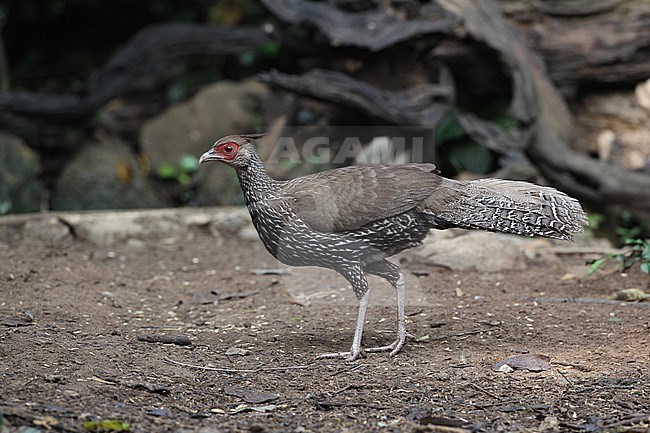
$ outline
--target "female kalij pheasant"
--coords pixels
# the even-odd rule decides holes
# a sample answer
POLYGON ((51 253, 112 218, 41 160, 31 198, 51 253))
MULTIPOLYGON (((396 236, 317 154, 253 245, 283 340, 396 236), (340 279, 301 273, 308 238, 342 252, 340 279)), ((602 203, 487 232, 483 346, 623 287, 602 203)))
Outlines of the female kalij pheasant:
POLYGON ((201 156, 200 162, 221 161, 235 168, 254 225, 268 252, 285 264, 292 266, 317 266, 336 270, 350 282, 360 303, 353 342, 350 351, 322 355, 326 357, 345 357, 351 360, 358 358, 363 352, 361 342, 369 291, 366 273, 383 277, 395 287, 397 294, 397 339, 390 345, 365 349, 365 352, 390 351, 391 356, 398 353, 406 341, 404 302, 405 290, 404 279, 399 267, 385 258, 409 248, 420 245, 430 229, 465 228, 571 240, 572 234, 581 232, 587 220, 584 212, 576 200, 554 189, 521 182, 492 179, 458 181, 438 176, 434 164, 352 166, 331 170, 286 181, 277 181, 268 176, 253 144, 262 134, 227 136, 216 142, 212 148, 201 156))

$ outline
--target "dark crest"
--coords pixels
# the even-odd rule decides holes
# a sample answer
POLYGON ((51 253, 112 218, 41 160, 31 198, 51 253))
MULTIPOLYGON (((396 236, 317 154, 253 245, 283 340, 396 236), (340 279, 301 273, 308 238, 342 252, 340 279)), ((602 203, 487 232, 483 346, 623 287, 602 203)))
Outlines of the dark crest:
POLYGON ((259 139, 268 134, 265 133, 255 133, 251 134, 241 134, 240 136, 246 139, 255 140, 259 139))

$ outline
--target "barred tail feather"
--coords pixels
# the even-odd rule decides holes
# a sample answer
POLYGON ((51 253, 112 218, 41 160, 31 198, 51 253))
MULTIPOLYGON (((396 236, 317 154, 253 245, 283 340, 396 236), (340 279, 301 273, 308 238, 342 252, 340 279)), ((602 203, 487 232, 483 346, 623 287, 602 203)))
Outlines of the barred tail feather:
POLYGON ((540 186, 525 182, 490 179, 467 181, 446 180, 443 186, 435 192, 423 203, 424 207, 423 211, 437 226, 458 227, 516 234, 526 236, 538 236, 572 241, 574 234, 583 232, 583 228, 587 223, 586 215, 578 201, 553 188, 540 186))

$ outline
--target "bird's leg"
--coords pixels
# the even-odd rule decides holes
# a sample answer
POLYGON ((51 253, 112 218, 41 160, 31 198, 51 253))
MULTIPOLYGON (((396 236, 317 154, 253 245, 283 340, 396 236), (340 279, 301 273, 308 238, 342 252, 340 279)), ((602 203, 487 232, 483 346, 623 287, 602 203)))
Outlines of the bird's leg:
POLYGON ((356 359, 360 356, 362 352, 361 343, 366 312, 369 301, 369 291, 368 289, 359 301, 359 307, 357 320, 355 330, 353 341, 350 351, 350 355, 347 359, 351 361, 356 359))
POLYGON ((402 273, 400 271, 399 277, 394 286, 395 286, 397 301, 397 339, 389 345, 364 349, 367 352, 371 352, 390 351, 390 356, 395 356, 401 349, 405 343, 407 338, 410 335, 406 332, 405 319, 405 281, 402 273))
POLYGON ((362 355, 364 351, 361 347, 362 336, 366 312, 369 301, 369 289, 365 292, 359 301, 359 309, 353 341, 351 348, 349 352, 336 352, 323 354, 318 356, 317 359, 330 358, 344 358, 349 361, 353 361, 357 359, 362 355))
POLYGON ((344 358, 349 361, 353 361, 359 358, 364 352, 361 347, 361 343, 366 311, 369 300, 369 291, 367 291, 360 300, 357 320, 355 330, 352 346, 349 352, 336 352, 323 354, 317 357, 317 359, 328 358, 344 358))
POLYGON ((352 346, 349 352, 338 352, 328 353, 318 356, 317 359, 328 358, 344 358, 349 361, 354 361, 364 354, 361 344, 366 312, 369 301, 369 288, 365 274, 360 266, 355 266, 338 270, 352 285, 354 291, 359 301, 359 305, 358 314, 352 346))

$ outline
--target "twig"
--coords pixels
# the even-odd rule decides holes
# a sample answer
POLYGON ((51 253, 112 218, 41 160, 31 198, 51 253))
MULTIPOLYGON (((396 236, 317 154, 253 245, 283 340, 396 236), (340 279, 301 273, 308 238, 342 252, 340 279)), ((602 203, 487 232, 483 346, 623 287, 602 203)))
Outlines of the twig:
POLYGON ((342 388, 333 392, 333 394, 339 394, 348 390, 355 389, 361 389, 365 386, 364 385, 354 384, 348 384, 342 388))
POLYGON ((407 317, 411 317, 416 316, 424 312, 424 309, 422 309, 409 313, 406 314, 407 317))
POLYGON ((388 408, 386 406, 382 406, 363 403, 357 403, 337 402, 333 402, 321 401, 316 403, 316 405, 326 409, 332 407, 356 407, 383 410, 388 408))
POLYGON ((108 385, 122 386, 130 388, 137 390, 141 390, 146 391, 157 394, 166 395, 170 393, 170 389, 165 387, 153 384, 142 383, 122 381, 118 379, 109 378, 105 379, 97 376, 92 376, 92 380, 96 382, 108 385))
POLYGON ((340 369, 330 374, 330 378, 340 374, 347 372, 351 372, 361 368, 367 366, 367 364, 360 364, 340 369))
POLYGON ((531 298, 519 298, 519 300, 546 303, 578 303, 595 304, 618 305, 622 305, 640 307, 650 307, 650 303, 638 302, 627 302, 619 300, 615 300, 596 298, 568 298, 546 297, 535 297, 531 298))
POLYGON ((147 334, 137 336, 138 341, 141 341, 151 343, 156 343, 173 344, 183 346, 191 345, 192 343, 189 337, 180 335, 163 335, 147 334))
POLYGON ((502 399, 498 396, 491 392, 479 386, 474 383, 470 383, 470 386, 479 391, 497 400, 502 401, 502 399))
POLYGON ((251 369, 230 369, 214 367, 189 364, 177 361, 164 357, 163 360, 169 363, 190 368, 198 369, 202 370, 222 372, 227 373, 252 373, 274 371, 282 371, 298 369, 306 369, 314 366, 317 364, 310 364, 289 366, 279 367, 271 367, 251 369))
POLYGON ((454 334, 430 338, 429 340, 442 340, 450 338, 459 337, 463 336, 479 334, 480 333, 490 331, 496 329, 498 329, 498 327, 492 327, 490 328, 478 329, 478 330, 462 332, 454 334))
POLYGON ((586 372, 591 372, 592 368, 585 366, 579 364, 561 361, 552 361, 551 363, 555 365, 557 365, 575 368, 581 371, 586 372))
POLYGON ((566 376, 561 370, 557 370, 560 375, 565 379, 569 386, 573 387, 573 384, 566 376))
POLYGON ((474 406, 480 409, 484 409, 491 408, 497 406, 509 404, 516 403, 520 401, 520 399, 512 399, 508 400, 501 400, 497 402, 487 404, 475 403, 474 406))

